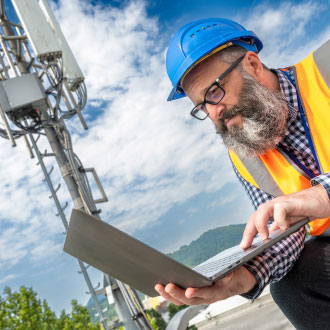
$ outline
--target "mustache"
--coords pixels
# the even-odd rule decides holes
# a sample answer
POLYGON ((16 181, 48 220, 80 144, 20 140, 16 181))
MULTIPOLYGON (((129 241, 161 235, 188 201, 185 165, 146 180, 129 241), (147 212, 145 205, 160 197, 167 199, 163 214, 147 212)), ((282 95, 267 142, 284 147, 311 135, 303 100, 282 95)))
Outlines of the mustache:
POLYGON ((239 106, 235 106, 230 109, 224 110, 221 116, 218 120, 217 131, 218 129, 220 133, 228 130, 226 124, 225 126, 225 121, 237 115, 243 115, 245 111, 238 107, 239 106))
POLYGON ((232 107, 231 109, 225 110, 220 118, 220 120, 224 121, 231 118, 235 116, 235 115, 242 114, 242 110, 236 106, 232 107))
POLYGON ((232 108, 224 110, 219 119, 218 118, 217 128, 217 132, 221 133, 224 132, 228 131, 228 129, 226 125, 225 126, 225 121, 237 115, 241 115, 242 118, 251 119, 255 121, 255 122, 259 122, 266 118, 264 118, 264 116, 254 110, 259 107, 256 101, 257 100, 250 99, 248 105, 239 103, 239 104, 233 106, 232 108))

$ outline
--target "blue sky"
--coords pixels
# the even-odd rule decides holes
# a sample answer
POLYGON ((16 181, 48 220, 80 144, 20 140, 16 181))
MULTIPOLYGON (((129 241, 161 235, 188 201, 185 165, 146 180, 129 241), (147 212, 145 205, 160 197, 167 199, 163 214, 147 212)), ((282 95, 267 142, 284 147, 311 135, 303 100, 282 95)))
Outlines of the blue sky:
MULTIPOLYGON (((330 37, 330 1, 165 1, 111 1, 63 0, 51 3, 55 14, 85 76, 89 99, 84 115, 90 128, 85 132, 76 118, 67 123, 73 136, 75 151, 87 167, 95 167, 102 181, 110 202, 101 206, 103 219, 162 251, 169 252, 197 238, 206 230, 231 223, 244 223, 252 211, 249 201, 234 175, 226 153, 210 122, 198 122, 189 116, 190 102, 184 99, 169 103, 165 101, 171 88, 164 66, 166 46, 171 36, 178 27, 193 19, 218 16, 236 20, 256 33, 265 43, 260 56, 268 67, 284 67, 300 60, 330 37)), ((64 238, 62 226, 46 186, 42 181, 42 173, 35 160, 30 160, 22 140, 15 149, 11 148, 8 141, 0 140, 2 158, 0 176, 0 293, 7 284, 16 290, 21 285, 31 286, 58 312, 63 308, 69 309, 71 298, 85 304, 89 298, 83 277, 77 273, 78 265, 74 259, 62 252, 64 238)), ((103 280, 100 272, 90 269, 89 273, 94 284, 103 280)), ((62 203, 70 199, 64 188, 58 193, 62 203)), ((57 170, 51 177, 55 183, 61 181, 57 170)), ((46 141, 41 141, 40 148, 48 148, 46 141)))

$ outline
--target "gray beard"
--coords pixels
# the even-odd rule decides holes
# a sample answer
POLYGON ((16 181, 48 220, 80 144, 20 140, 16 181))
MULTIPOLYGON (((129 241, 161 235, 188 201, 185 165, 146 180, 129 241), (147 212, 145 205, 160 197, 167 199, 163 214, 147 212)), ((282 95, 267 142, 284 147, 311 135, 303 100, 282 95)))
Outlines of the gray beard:
POLYGON ((275 148, 285 135, 288 112, 287 103, 280 92, 273 92, 266 87, 260 84, 250 75, 243 71, 242 74, 242 89, 239 96, 239 100, 236 106, 224 112, 216 125, 216 132, 221 135, 223 142, 226 147, 231 147, 239 157, 246 158, 252 158, 258 155, 265 154, 267 150, 275 148), (228 129, 223 122, 235 115, 241 115, 242 119, 242 128, 234 125, 228 129))

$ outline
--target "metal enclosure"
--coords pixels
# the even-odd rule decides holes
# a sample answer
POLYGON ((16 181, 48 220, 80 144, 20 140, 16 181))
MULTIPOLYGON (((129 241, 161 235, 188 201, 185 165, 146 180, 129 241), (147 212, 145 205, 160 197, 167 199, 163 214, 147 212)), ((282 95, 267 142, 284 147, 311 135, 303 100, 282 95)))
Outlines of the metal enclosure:
POLYGON ((63 65, 63 75, 67 80, 71 90, 75 90, 78 84, 84 80, 83 74, 71 50, 57 21, 48 5, 47 1, 43 0, 38 1, 22 0, 12 0, 13 5, 31 44, 33 50, 37 57, 41 58, 46 54, 62 51, 63 65))
POLYGON ((40 81, 34 73, 29 73, 15 78, 7 79, 9 80, 0 81, 0 104, 2 108, 5 112, 13 111, 27 107, 39 110, 47 110, 46 96, 40 81))

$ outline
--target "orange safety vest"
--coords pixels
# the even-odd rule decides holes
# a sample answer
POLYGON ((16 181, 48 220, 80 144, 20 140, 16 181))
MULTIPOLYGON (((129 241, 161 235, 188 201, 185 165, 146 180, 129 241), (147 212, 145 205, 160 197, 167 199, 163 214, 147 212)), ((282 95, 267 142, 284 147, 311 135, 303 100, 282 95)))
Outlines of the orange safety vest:
MULTIPOLYGON (((321 173, 325 173, 330 172, 330 39, 329 41, 296 65, 293 66, 298 96, 304 112, 304 116, 308 124, 309 130, 313 143, 321 173)), ((310 177, 299 168, 291 160, 284 152, 279 149, 268 150, 266 154, 250 159, 241 159, 230 149, 229 154, 233 163, 243 178, 258 188, 276 197, 296 192, 310 187, 310 177)), ((309 223, 310 227, 310 233, 313 235, 330 235, 330 217, 328 218, 315 220, 309 223)))

